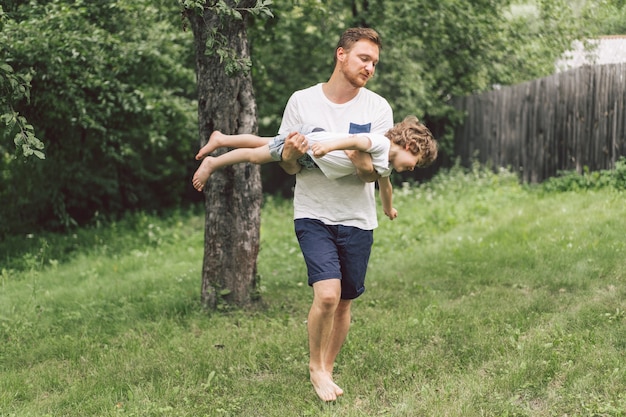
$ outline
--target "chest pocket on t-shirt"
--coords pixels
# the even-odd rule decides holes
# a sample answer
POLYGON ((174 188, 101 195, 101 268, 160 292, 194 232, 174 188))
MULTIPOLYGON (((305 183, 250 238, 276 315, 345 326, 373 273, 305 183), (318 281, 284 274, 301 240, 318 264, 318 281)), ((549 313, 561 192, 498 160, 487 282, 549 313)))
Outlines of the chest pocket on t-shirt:
POLYGON ((368 133, 371 131, 371 123, 369 123, 362 125, 356 124, 351 122, 349 128, 349 134, 368 133))

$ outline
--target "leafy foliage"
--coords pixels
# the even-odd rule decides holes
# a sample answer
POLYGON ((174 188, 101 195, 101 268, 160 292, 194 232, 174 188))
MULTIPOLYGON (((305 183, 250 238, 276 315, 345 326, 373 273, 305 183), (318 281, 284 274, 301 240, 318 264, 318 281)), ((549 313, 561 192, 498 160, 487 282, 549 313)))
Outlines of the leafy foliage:
MULTIPOLYGON (((3 138, 14 136, 13 141, 16 148, 26 157, 34 155, 41 159, 46 158, 42 150, 44 145, 35 135, 33 126, 29 124, 25 117, 21 115, 13 109, 13 103, 22 99, 29 100, 30 84, 28 75, 15 74, 12 67, 7 64, 0 64, 0 123, 4 125, 2 132, 3 138)), ((2 143, 0 143, 0 152, 3 148, 2 143)))
POLYGON ((626 1, 622 0, 601 0, 599 1, 587 1, 581 13, 584 20, 588 22, 588 28, 590 33, 595 36, 604 35, 613 35, 611 34, 621 35, 626 34, 626 1))
POLYGON ((550 178, 541 184, 541 188, 548 192, 582 191, 583 190, 597 190, 607 188, 611 188, 619 190, 626 190, 626 157, 622 157, 616 163, 614 169, 610 170, 590 171, 586 166, 582 174, 575 171, 561 172, 558 176, 550 178))
POLYGON ((185 163, 194 152, 195 112, 193 105, 195 79, 191 65, 192 49, 190 36, 176 24, 175 6, 156 5, 151 1, 117 1, 113 2, 53 0, 16 7, 1 33, 2 54, 18 74, 32 74, 30 102, 20 101, 15 108, 37 127, 38 136, 46 144, 48 159, 27 165, 5 157, 2 162, 2 187, 0 198, 14 203, 2 207, 3 222, 0 233, 31 230, 36 225, 66 227, 108 214, 114 215, 128 209, 156 209, 179 204, 185 195, 189 165, 185 163))
POLYGON ((211 29, 205 34, 206 38, 204 42, 206 56, 213 55, 218 56, 220 64, 224 66, 225 73, 229 76, 234 76, 239 73, 247 73, 251 70, 252 62, 248 57, 242 57, 230 44, 223 32, 226 21, 240 21, 244 19, 244 15, 248 15, 270 17, 274 17, 268 5, 272 4, 272 0, 257 0, 254 7, 244 7, 249 3, 245 2, 230 2, 228 3, 224 0, 219 0, 215 2, 208 2, 205 0, 179 0, 179 4, 184 13, 196 13, 206 17, 208 13, 216 17, 211 29))
MULTIPOLYGON (((33 155, 41 159, 46 158, 42 151, 44 145, 35 135, 33 126, 29 124, 25 117, 14 110, 13 104, 22 100, 30 100, 30 73, 16 74, 12 66, 7 63, 0 63, 0 139, 0 155, 5 155, 8 149, 4 150, 4 141, 8 138, 13 138, 14 145, 21 154, 25 157, 33 155)), ((8 19, 3 10, 2 6, 0 6, 0 31, 4 26, 8 19)))

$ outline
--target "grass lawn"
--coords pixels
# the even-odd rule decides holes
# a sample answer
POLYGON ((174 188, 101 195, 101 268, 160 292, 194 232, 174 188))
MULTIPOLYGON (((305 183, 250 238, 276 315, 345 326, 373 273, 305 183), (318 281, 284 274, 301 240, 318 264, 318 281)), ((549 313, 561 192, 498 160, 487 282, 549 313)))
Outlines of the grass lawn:
POLYGON ((26 236, 14 245, 33 248, 0 258, 0 417, 7 416, 427 416, 626 416, 626 200, 624 192, 611 188, 563 192, 519 185, 510 174, 477 169, 466 172, 454 169, 421 186, 397 187, 393 195, 400 217, 392 222, 381 215, 364 294, 354 303, 352 328, 336 366, 336 380, 346 394, 333 404, 320 403, 308 380, 308 353, 305 322, 311 297, 304 264, 292 229, 291 202, 267 198, 262 212, 261 249, 258 261, 262 302, 246 310, 203 311, 199 303, 203 242, 203 215, 179 213, 166 218, 138 215, 112 225, 88 228, 66 236, 26 236))

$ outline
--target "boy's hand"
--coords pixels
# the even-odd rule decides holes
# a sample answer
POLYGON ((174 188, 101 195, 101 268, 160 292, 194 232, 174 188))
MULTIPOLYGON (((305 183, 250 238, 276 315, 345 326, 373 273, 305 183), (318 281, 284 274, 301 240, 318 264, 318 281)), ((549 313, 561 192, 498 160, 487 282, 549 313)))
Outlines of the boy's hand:
POLYGON ((398 213, 396 209, 394 208, 392 208, 389 212, 386 210, 385 209, 385 214, 390 220, 394 220, 397 217, 398 213))
POLYGON ((324 144, 317 142, 312 145, 311 148, 313 155, 314 156, 319 158, 325 155, 329 152, 329 150, 324 144))

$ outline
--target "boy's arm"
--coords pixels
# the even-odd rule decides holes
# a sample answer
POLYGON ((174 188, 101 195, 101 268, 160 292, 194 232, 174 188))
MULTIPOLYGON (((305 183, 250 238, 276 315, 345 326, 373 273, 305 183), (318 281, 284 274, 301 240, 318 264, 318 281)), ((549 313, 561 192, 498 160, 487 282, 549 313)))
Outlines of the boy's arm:
POLYGON ((395 219, 398 215, 397 210, 393 207, 392 200, 392 186, 389 177, 381 177, 378 181, 379 187, 379 191, 384 212, 387 217, 391 220, 395 219))
POLYGON ((356 150, 364 152, 368 151, 371 147, 371 140, 366 136, 349 135, 351 136, 348 136, 331 140, 314 143, 311 148, 314 157, 321 157, 334 150, 356 150))
POLYGON ((320 157, 333 150, 344 150, 347 155, 355 167, 358 175, 361 180, 365 182, 374 182, 380 178, 379 174, 374 169, 371 156, 367 151, 371 148, 372 144, 371 140, 366 135, 352 135, 347 137, 333 140, 315 143, 311 147, 314 157, 320 157))

